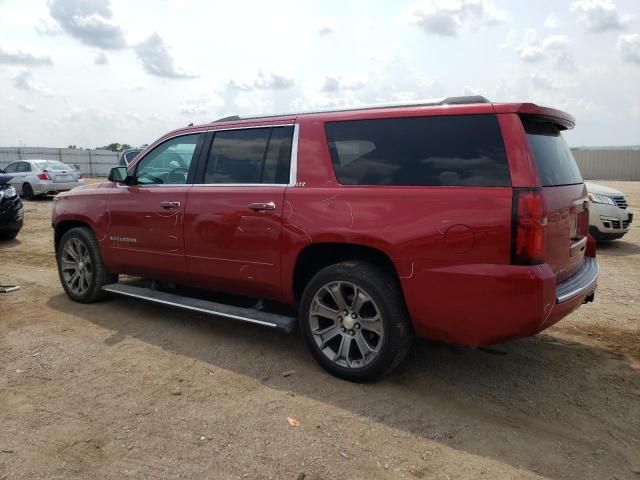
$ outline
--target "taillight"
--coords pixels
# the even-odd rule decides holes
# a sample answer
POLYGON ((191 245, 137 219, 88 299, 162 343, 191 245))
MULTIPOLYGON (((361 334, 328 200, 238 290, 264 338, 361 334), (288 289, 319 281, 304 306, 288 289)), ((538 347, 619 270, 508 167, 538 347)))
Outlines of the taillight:
POLYGON ((512 264, 525 265, 532 265, 544 263, 544 228, 547 223, 542 193, 540 189, 513 188, 513 193, 511 259, 512 264))
POLYGON ((38 179, 43 180, 50 180, 48 173, 44 172, 46 173, 41 173, 37 175, 38 179))
POLYGON ((82 179, 84 178, 82 173, 80 172, 78 172, 77 177, 78 179, 82 179))

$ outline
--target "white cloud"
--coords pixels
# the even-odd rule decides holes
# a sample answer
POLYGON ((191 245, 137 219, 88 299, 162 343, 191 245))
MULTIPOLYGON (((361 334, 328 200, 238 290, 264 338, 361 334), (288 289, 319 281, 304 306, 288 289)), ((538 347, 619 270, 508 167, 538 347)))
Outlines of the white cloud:
POLYGON ((154 32, 145 40, 134 47, 134 51, 145 69, 149 74, 161 77, 176 79, 196 78, 198 75, 192 72, 180 68, 175 65, 175 61, 163 39, 158 33, 154 32))
POLYGON ((40 65, 52 65, 53 63, 51 57, 42 55, 35 55, 31 53, 18 50, 11 52, 5 50, 0 47, 0 64, 21 65, 37 66, 40 65))
POLYGON ((321 90, 326 93, 336 93, 346 91, 360 90, 365 86, 364 82, 360 81, 344 81, 336 77, 327 76, 324 80, 321 90))
POLYGON ((557 84, 546 75, 542 73, 538 72, 533 72, 530 77, 531 83, 533 87, 544 90, 554 90, 559 88, 557 84))
POLYGON ((13 77, 13 83, 15 88, 29 92, 33 92, 48 96, 52 95, 52 90, 40 84, 35 81, 32 74, 27 70, 22 70, 13 77))
POLYGON ((99 52, 96 56, 93 62, 97 65, 106 65, 110 62, 107 56, 104 52, 99 52))
POLYGON ((127 47, 123 30, 113 18, 110 0, 51 0, 49 4, 49 12, 51 16, 66 33, 88 45, 95 46, 105 49, 121 49, 127 47))
POLYGON ((552 13, 547 16, 544 21, 544 26, 549 29, 555 29, 559 27, 560 26, 560 22, 557 15, 552 13))
POLYGON ((187 98, 180 107, 180 113, 193 118, 199 117, 203 115, 207 115, 212 119, 217 116, 225 101, 219 96, 215 94, 202 93, 197 95, 187 98))
POLYGON ((618 37, 617 47, 624 62, 639 64, 640 66, 640 34, 625 34, 618 37))
POLYGON ((538 63, 546 61, 551 61, 555 68, 564 71, 571 72, 577 69, 571 50, 572 41, 565 35, 551 35, 539 42, 536 30, 529 29, 525 33, 525 42, 521 45, 516 47, 516 51, 522 61, 529 63, 538 63))
POLYGON ((262 70, 259 70, 255 78, 252 80, 247 79, 241 80, 232 79, 227 82, 226 86, 229 90, 233 90, 243 92, 248 92, 255 89, 260 90, 286 90, 294 87, 295 81, 289 76, 271 71, 266 73, 262 70))
POLYGON ((34 113, 36 110, 34 106, 32 105, 20 103, 18 105, 19 109, 26 113, 34 113))
POLYGON ((444 36, 456 36, 461 29, 473 29, 492 25, 502 22, 506 19, 506 12, 497 8, 490 0, 426 0, 414 4, 405 9, 403 15, 409 23, 418 27, 426 33, 444 36))
POLYGON ((317 31, 317 34, 321 36, 326 36, 331 34, 334 30, 333 26, 329 25, 326 25, 319 27, 317 31))
POLYGON ((621 16, 618 12, 615 3, 611 0, 576 0, 571 5, 571 11, 577 14, 580 22, 585 26, 587 30, 593 33, 598 33, 613 30, 621 30, 628 24, 631 19, 629 15, 621 16))
POLYGON ((258 89, 273 90, 288 89, 294 87, 294 81, 292 78, 272 72, 265 73, 260 70, 256 79, 254 82, 254 87, 258 89))

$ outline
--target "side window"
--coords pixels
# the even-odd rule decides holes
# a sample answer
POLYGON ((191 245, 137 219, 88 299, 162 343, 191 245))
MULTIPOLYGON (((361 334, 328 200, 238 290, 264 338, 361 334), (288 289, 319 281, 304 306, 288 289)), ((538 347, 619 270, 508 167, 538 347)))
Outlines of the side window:
POLYGON ((173 138, 157 146, 141 159, 136 168, 136 175, 137 183, 141 185, 156 184, 186 184, 188 174, 197 144, 202 134, 197 133, 173 138))
POLYGON ((439 116, 334 122, 326 124, 327 139, 336 176, 340 184, 353 185, 440 186, 510 186, 510 177, 508 163, 499 125, 495 115, 445 115, 439 116))
POLYGON ((4 169, 5 173, 14 173, 17 171, 17 167, 18 163, 13 163, 9 165, 4 169))
POLYGON ((291 139, 293 132, 293 127, 276 127, 272 128, 255 128, 239 130, 220 131, 215 133, 205 171, 204 184, 247 184, 272 183, 287 184, 289 180, 289 166, 291 150, 291 139))
POLYGON ((262 183, 271 184, 289 184, 289 177, 293 130, 292 126, 286 127, 276 127, 272 129, 272 133, 269 142, 263 172, 262 183))
POLYGON ((22 173, 30 172, 31 170, 31 166, 29 163, 25 162, 20 162, 18 163, 17 172, 22 173))

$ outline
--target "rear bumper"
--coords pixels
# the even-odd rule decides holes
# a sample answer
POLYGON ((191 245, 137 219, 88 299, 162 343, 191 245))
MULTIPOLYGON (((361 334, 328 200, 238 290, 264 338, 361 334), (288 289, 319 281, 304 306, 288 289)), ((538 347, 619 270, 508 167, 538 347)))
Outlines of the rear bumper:
POLYGON ((563 283, 556 284, 556 277, 548 264, 527 267, 511 265, 468 265, 431 270, 419 270, 410 278, 401 279, 404 294, 415 331, 418 335, 440 341, 468 346, 483 346, 515 338, 531 336, 549 327, 576 309, 583 303, 592 299, 597 284, 598 266, 596 258, 586 257, 585 263, 579 272, 563 283))
POLYGON ((59 192, 68 191, 76 187, 84 185, 84 181, 80 180, 75 182, 60 182, 43 181, 33 185, 32 187, 35 194, 57 193, 59 192))
POLYGON ((597 261, 594 257, 585 257, 584 263, 581 269, 575 274, 564 282, 561 283, 556 286, 556 303, 563 303, 569 301, 574 298, 587 295, 595 290, 596 285, 599 273, 599 265, 597 261))

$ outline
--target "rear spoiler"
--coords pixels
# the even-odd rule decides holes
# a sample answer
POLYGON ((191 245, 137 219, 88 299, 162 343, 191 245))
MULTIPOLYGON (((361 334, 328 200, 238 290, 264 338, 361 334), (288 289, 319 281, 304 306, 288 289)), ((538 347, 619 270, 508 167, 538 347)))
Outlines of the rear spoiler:
POLYGON ((562 130, 575 128, 575 118, 571 115, 565 112, 559 110, 541 106, 531 103, 509 104, 498 104, 494 104, 495 113, 516 113, 522 115, 528 115, 547 118, 559 126, 562 130))

